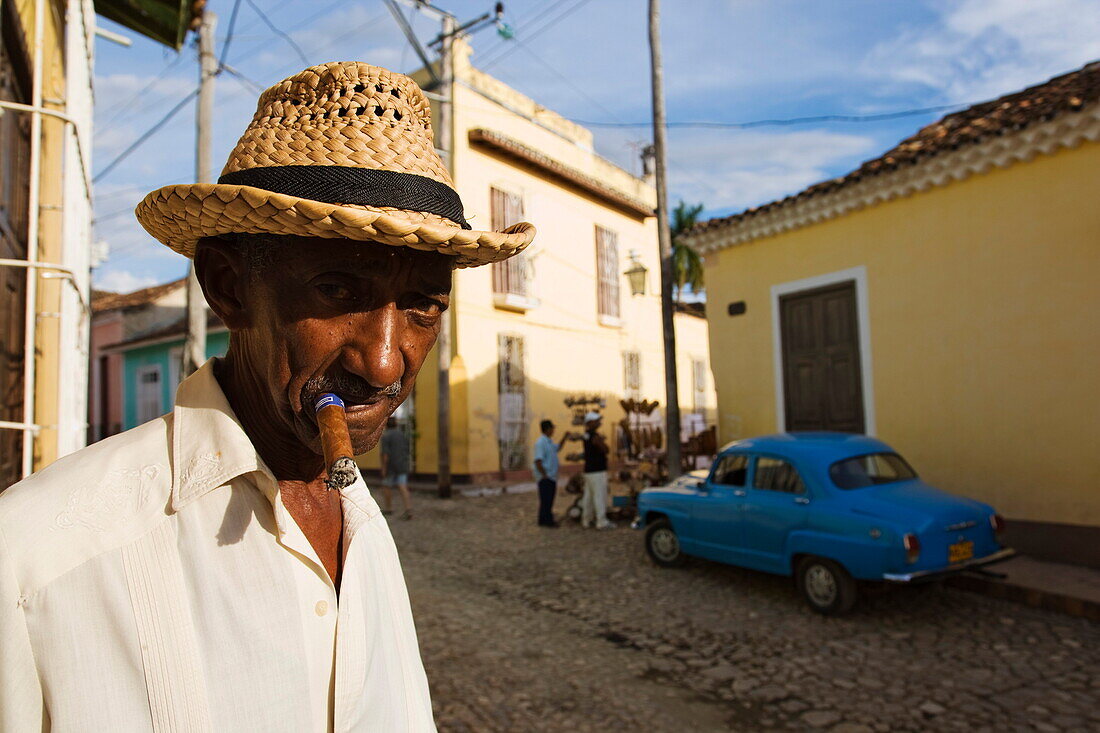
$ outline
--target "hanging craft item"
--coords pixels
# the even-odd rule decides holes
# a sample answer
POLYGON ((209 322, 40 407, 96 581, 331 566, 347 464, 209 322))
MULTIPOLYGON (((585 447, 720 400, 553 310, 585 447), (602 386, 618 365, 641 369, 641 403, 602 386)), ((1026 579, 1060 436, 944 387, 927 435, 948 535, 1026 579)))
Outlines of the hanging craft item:
POLYGON ((588 412, 606 408, 606 399, 594 394, 592 395, 571 395, 566 397, 563 401, 566 406, 569 407, 572 413, 572 419, 571 424, 575 426, 584 426, 584 417, 588 412))

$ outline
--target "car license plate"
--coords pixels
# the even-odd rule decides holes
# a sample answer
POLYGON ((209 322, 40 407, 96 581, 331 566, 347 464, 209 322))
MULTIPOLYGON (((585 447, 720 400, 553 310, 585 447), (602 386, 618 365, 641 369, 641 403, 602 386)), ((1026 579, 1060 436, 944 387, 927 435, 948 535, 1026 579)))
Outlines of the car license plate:
POLYGON ((949 545, 948 550, 948 559, 950 564, 958 563, 972 558, 974 554, 974 543, 971 541, 964 541, 949 545))

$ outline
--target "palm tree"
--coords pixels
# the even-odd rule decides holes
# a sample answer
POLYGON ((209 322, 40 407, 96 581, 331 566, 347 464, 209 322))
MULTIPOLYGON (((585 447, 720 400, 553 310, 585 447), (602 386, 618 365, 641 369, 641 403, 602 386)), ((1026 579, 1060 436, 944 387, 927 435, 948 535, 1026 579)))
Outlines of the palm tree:
POLYGON ((679 241, 683 235, 695 226, 704 207, 702 203, 688 206, 682 199, 673 210, 671 225, 673 281, 675 289, 675 299, 678 303, 685 286, 689 287, 692 292, 701 292, 704 284, 704 271, 702 259, 698 252, 685 243, 679 241))

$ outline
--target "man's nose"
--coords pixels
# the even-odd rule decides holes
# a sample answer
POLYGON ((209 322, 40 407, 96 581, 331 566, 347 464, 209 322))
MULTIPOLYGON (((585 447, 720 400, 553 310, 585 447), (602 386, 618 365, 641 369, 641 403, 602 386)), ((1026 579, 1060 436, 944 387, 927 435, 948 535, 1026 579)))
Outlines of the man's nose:
POLYGON ((347 329, 341 363, 347 371, 360 377, 375 387, 381 389, 389 386, 402 379, 405 369, 404 355, 402 349, 404 326, 400 311, 393 302, 378 308, 348 316, 347 329))

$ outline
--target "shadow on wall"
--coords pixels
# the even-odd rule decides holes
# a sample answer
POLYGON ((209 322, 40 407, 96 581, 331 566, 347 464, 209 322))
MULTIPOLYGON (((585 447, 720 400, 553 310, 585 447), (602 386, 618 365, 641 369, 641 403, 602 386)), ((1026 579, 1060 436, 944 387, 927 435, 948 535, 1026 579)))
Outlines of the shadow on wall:
MULTIPOLYGON (((452 416, 452 464, 455 483, 478 483, 484 481, 529 479, 534 442, 540 434, 539 424, 544 418, 555 422, 555 438, 560 440, 565 431, 580 433, 584 426, 573 424, 573 411, 563 403, 570 396, 597 394, 606 399, 606 407, 600 410, 604 417, 602 432, 611 445, 613 464, 622 445, 618 424, 626 415, 618 401, 623 398, 622 392, 593 389, 589 364, 580 358, 570 363, 576 370, 577 389, 564 389, 525 376, 521 393, 525 409, 524 419, 516 426, 510 425, 506 414, 502 422, 502 410, 516 409, 511 397, 501 400, 499 375, 496 369, 487 370, 452 386, 452 407, 467 405, 466 413, 452 416), (516 451, 509 454, 509 445, 500 439, 503 421, 505 434, 515 437, 516 451), (502 446, 504 455, 512 459, 502 463, 502 446)), ((414 478, 426 480, 434 479, 438 456, 436 448, 436 372, 426 367, 418 377, 415 397, 417 442, 414 478)), ((567 472, 571 464, 565 456, 582 451, 581 443, 571 441, 561 449, 562 470, 567 472)), ((359 463, 369 472, 379 467, 379 456, 376 448, 360 457, 359 463)), ((643 391, 641 397, 662 402, 654 414, 663 426, 663 387, 658 393, 643 391)), ((702 422, 708 427, 717 423, 716 409, 711 407, 702 412, 702 422)), ((692 412, 688 403, 681 408, 682 415, 692 412)), ((690 435, 686 432, 681 436, 685 441, 690 435)))

